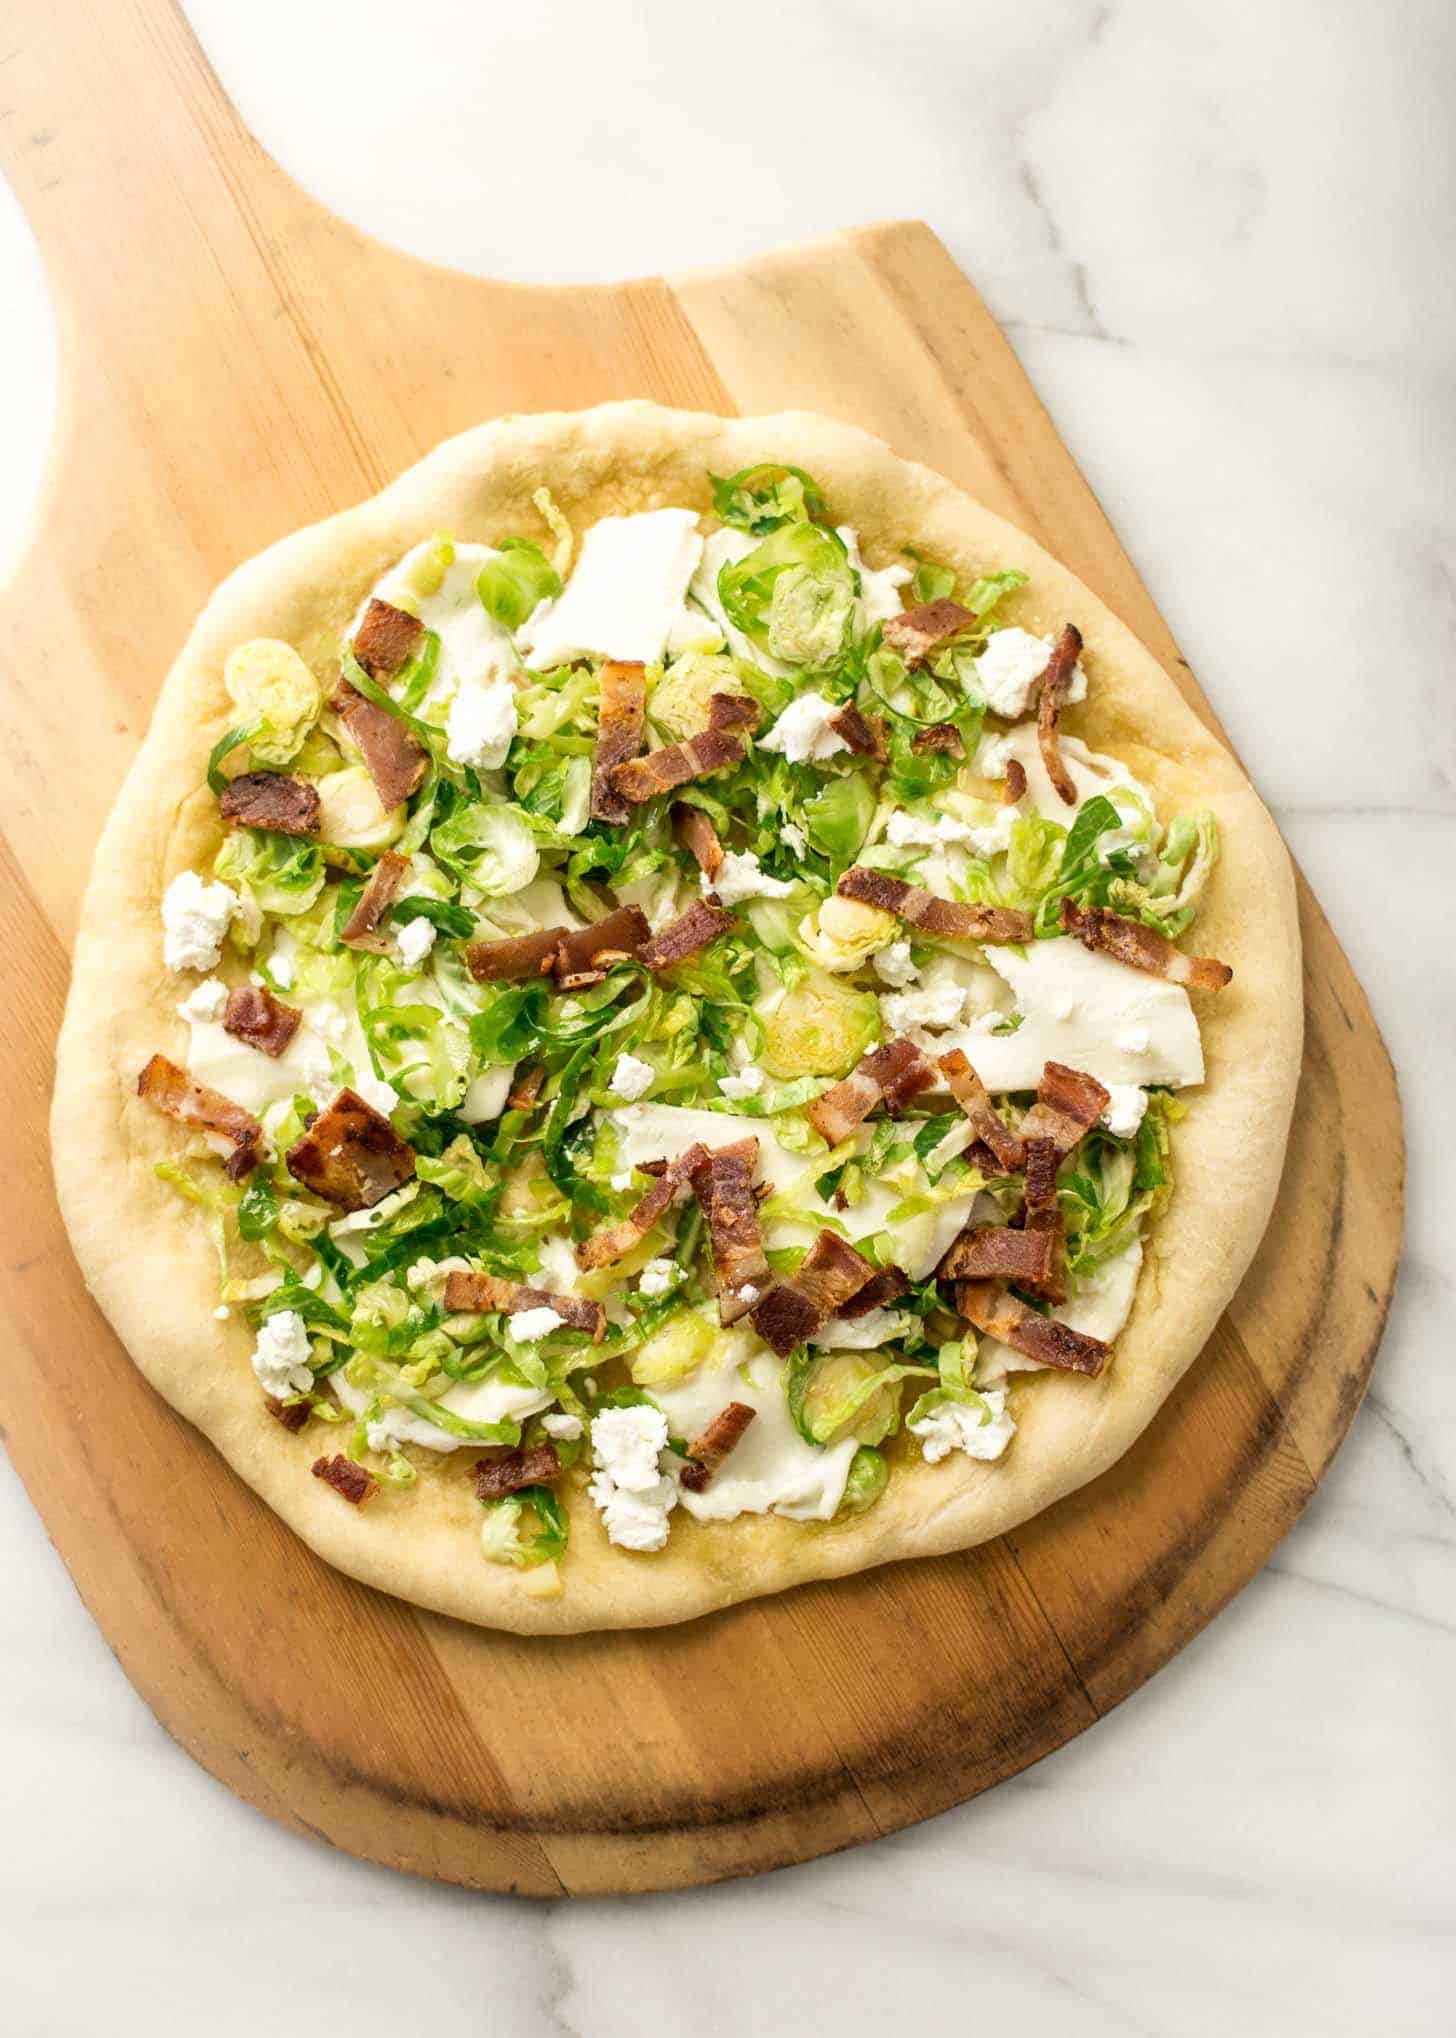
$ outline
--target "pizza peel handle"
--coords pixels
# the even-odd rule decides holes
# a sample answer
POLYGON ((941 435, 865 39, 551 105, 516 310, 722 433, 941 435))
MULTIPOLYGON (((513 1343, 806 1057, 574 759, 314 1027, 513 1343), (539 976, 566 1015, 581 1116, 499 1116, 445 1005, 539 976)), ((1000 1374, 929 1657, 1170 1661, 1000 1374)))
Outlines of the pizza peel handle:
POLYGON ((14 1459, 86 1601, 140 1692, 197 1760, 270 1815, 378 1861, 481 1887, 553 1894, 688 1885, 804 1859, 906 1825, 984 1789, 1070 1738, 1163 1664, 1255 1572, 1297 1515, 1343 1436, 1369 1374, 1400 1251, 1402 1142, 1393 1075, 1361 989, 1305 887, 1306 1054, 1279 1220, 1201 1359, 1135 1449, 1098 1482, 996 1544, 756 1602, 680 1629, 537 1643, 462 1627, 360 1587, 316 1560, 143 1381, 85 1293, 49 1191, 46 1096, 87 857, 177 647, 218 579, 275 538, 365 496, 441 439, 502 411, 570 408, 630 394, 723 413, 810 406, 869 428, 1028 528, 1099 592, 1213 720, 1153 605, 992 318, 925 226, 879 226, 710 275, 593 289, 525 290, 436 269, 393 253, 320 210, 259 150, 220 91, 179 8, 160 0, 96 10, 68 0, 12 0, 1 162, 38 236, 56 302, 62 414, 36 537, 5 598, 4 911, 15 1001, 2 1101, 18 1147, 3 1301, 14 1335, 0 1413, 14 1459))

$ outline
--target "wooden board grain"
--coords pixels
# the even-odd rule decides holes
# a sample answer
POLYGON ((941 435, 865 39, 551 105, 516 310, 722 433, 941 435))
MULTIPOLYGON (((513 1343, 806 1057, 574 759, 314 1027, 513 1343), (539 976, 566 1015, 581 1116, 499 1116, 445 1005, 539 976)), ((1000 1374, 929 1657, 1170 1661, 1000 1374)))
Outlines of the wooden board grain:
POLYGON ((0 949, 10 960, 11 1028, 0 1099, 14 1142, 3 1293, 13 1348, 0 1382, 8 1447, 88 1606, 156 1715, 206 1767, 272 1817, 374 1860, 479 1887, 550 1895, 684 1885, 769 1868, 901 1828, 1008 1777, 1093 1722, 1166 1661, 1255 1572, 1304 1505, 1352 1419, 1372 1363, 1399 1258, 1402 1159, 1395 1081, 1364 997, 1311 894, 1302 886, 1308 1041, 1276 1243, 1262 1251, 1201 1360, 1135 1450, 1098 1483, 995 1545, 753 1603, 677 1630, 543 1642, 484 1633, 415 1610, 334 1574, 293 1538, 144 1383, 84 1292, 50 1194, 44 1135, 52 1054, 88 852, 190 620, 224 572, 274 538, 367 494, 442 438, 501 411, 570 407, 631 394, 732 413, 807 404, 869 427, 1025 526, 1076 569, 1149 644, 1212 726, 1213 713, 994 321, 925 226, 880 226, 721 273, 602 289, 526 290, 410 262, 353 231, 303 197, 242 130, 175 7, 153 0, 88 10, 73 0, 12 0, 0 66, 0 159, 38 233, 55 297, 62 362, 62 417, 38 531, 3 608, 4 742, 0 744, 0 949))

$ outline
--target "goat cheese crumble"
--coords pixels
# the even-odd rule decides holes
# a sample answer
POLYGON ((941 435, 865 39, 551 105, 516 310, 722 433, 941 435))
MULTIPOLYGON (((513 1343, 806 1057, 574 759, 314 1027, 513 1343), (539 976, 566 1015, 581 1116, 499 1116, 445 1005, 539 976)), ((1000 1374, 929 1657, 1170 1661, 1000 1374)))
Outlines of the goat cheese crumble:
POLYGON ((477 769, 494 769, 503 764, 517 729, 517 711, 514 689, 509 681, 499 677, 483 681, 468 681, 462 684, 450 706, 446 727, 448 757, 451 762, 477 769))
POLYGON ((408 967, 416 968, 421 965, 434 946, 438 929, 427 918, 419 917, 406 922, 398 928, 396 939, 399 956, 408 967))
POLYGON ((777 752, 796 763, 820 762, 849 748, 845 740, 831 725, 831 718, 839 709, 816 690, 796 696, 758 743, 759 749, 777 752))
POLYGON ((296 1311, 282 1310, 266 1318, 259 1328, 252 1357, 253 1369, 266 1395, 283 1400, 310 1390, 315 1382, 310 1362, 310 1345, 304 1318, 296 1311))
POLYGON ((565 1324, 566 1320, 558 1311, 547 1304, 511 1314, 507 1319, 505 1328, 514 1343, 535 1343, 548 1336, 565 1324))
POLYGON ((179 873, 168 886, 161 903, 164 940, 164 965, 173 972, 214 969, 220 958, 222 944, 240 904, 238 896, 222 881, 207 881, 191 870, 179 873))
POLYGON ((921 1439, 923 1459, 931 1465, 940 1462, 955 1449, 974 1459, 993 1460, 1003 1454, 1017 1427, 1006 1406, 1007 1395, 1005 1389, 987 1389, 981 1396, 987 1414, 974 1404, 946 1403, 928 1412, 921 1420, 907 1423, 908 1431, 921 1439))
POLYGON ((668 1448, 668 1421, 660 1409, 644 1405, 605 1409, 592 1420, 591 1437, 594 1470, 589 1485, 590 1497, 599 1511, 610 1542, 637 1551, 654 1551, 664 1547, 668 1534, 668 1515, 679 1498, 676 1481, 659 1470, 659 1457, 668 1448))
POLYGON ((716 894, 722 906, 729 907, 754 898, 783 898, 794 889, 790 882, 776 879, 762 870, 758 857, 754 853, 726 851, 718 875, 711 880, 703 873, 700 885, 705 894, 716 894))
POLYGON ((644 1096, 651 1087, 655 1077, 653 1066, 629 1053, 624 1053, 618 1058, 608 1085, 610 1093, 628 1102, 633 1102, 644 1096))
MULTIPOLYGON (((994 630, 977 662, 977 673, 988 707, 999 716, 1013 720, 1025 713, 1048 662, 1055 640, 1051 637, 1039 637, 1015 626, 994 630)), ((1067 700, 1076 701, 1086 697, 1087 679, 1080 660, 1075 668, 1067 700)))

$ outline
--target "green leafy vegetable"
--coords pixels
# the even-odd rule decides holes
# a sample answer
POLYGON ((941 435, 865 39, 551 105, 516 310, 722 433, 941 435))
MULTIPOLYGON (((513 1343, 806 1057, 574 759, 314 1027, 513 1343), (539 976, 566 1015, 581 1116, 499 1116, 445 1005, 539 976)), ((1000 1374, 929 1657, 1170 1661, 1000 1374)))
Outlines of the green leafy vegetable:
POLYGON ((710 475, 714 513, 720 521, 759 535, 770 532, 785 524, 817 520, 826 514, 826 502, 818 486, 804 470, 792 466, 763 463, 726 478, 710 475))
POLYGON ((559 574, 537 544, 522 537, 507 537, 500 542, 499 556, 486 562, 477 576, 477 593, 483 607, 500 625, 514 633, 543 599, 554 598, 561 592, 562 582, 559 574))

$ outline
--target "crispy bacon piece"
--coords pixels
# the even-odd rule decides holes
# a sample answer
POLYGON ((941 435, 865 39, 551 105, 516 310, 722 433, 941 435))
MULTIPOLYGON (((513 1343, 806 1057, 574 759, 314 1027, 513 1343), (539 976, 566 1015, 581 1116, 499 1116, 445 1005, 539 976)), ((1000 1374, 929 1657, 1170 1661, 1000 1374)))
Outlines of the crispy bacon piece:
POLYGON ((708 1148, 696 1142, 681 1155, 666 1165, 627 1217, 589 1236, 575 1248, 578 1265, 584 1270, 591 1270, 615 1263, 641 1241, 669 1208, 689 1191, 693 1174, 709 1160, 708 1148))
POLYGON ((202 1131, 223 1137, 233 1148, 226 1161, 226 1173, 236 1181, 255 1166, 263 1130, 257 1118, 219 1092, 195 1081, 189 1074, 165 1057, 154 1053, 138 1076, 137 1094, 168 1116, 202 1131))
POLYGON ((947 1280, 1005 1280, 1036 1286, 1051 1276, 1053 1241, 1049 1234, 999 1225, 982 1225, 967 1229, 953 1242, 939 1268, 937 1277, 947 1280))
POLYGON ((836 887, 838 895, 890 912, 934 936, 987 943, 1026 943, 1033 938, 1032 915, 1022 910, 945 900, 890 874, 855 865, 843 874, 836 887))
POLYGON ((993 1282, 969 1281, 957 1283, 954 1290, 957 1310, 971 1325, 1044 1365, 1094 1376, 1100 1374, 1113 1355, 1113 1346, 1033 1310, 993 1282))
POLYGON ((777 1284, 752 1308, 751 1319, 757 1334, 783 1358, 806 1341, 875 1277, 878 1269, 838 1235, 826 1229, 821 1232, 793 1277, 777 1284))
POLYGON ((976 621, 974 614, 948 597, 905 610, 882 625, 882 640, 900 654, 910 669, 922 664, 937 647, 955 637, 976 621))
POLYGON ((368 603, 352 644, 354 658, 370 677, 380 680, 392 677, 414 656, 425 635, 424 625, 419 619, 374 596, 368 603))
POLYGON ((222 1022, 225 1030, 273 1059, 281 1056, 294 1038, 302 1018, 302 1011, 281 1002, 266 988, 248 985, 230 989, 222 1022))
POLYGON ((1063 931, 1076 937, 1091 951, 1100 950, 1141 971, 1164 978, 1173 983, 1212 992, 1222 989, 1232 979, 1232 968, 1213 958, 1186 955, 1157 930, 1127 919, 1104 907, 1081 908, 1065 897, 1060 901, 1060 921, 1063 931))
POLYGON ((849 1300, 841 1305, 838 1314, 847 1319, 860 1318, 876 1308, 887 1307, 908 1292, 911 1284, 903 1271, 897 1266, 891 1265, 882 1269, 849 1300))
POLYGON ((713 823, 704 810, 684 802, 678 802, 671 811, 677 838, 693 857, 710 885, 717 877, 724 862, 724 850, 713 823))
POLYGON ((220 809, 223 819, 233 825, 243 825, 298 836, 318 836, 320 799, 317 787, 304 780, 269 771, 251 771, 229 781, 220 797, 220 809))
POLYGON ((682 962, 729 930, 735 923, 733 914, 713 900, 697 899, 677 918, 649 939, 640 951, 640 959, 654 972, 682 962))
POLYGON ((265 1405, 269 1413, 288 1433, 297 1435, 307 1424, 312 1412, 311 1403, 306 1399, 286 1403, 274 1396, 265 1395, 265 1405))
POLYGON ((317 1117, 284 1157, 290 1173, 321 1197, 350 1211, 370 1207, 415 1175, 415 1157, 412 1148, 396 1134, 388 1119, 346 1086, 323 1114, 317 1117))
POLYGON ((735 1401, 728 1404, 712 1421, 706 1430, 689 1445, 689 1455, 692 1461, 681 1474, 681 1484, 694 1494, 704 1491, 721 1465, 736 1446, 758 1412, 751 1406, 735 1401))
POLYGON ((965 755, 964 740, 959 729, 953 723, 937 723, 924 728, 911 741, 911 750, 918 754, 941 753, 961 757, 965 755))
POLYGON ((898 1039, 886 1043, 868 1053, 849 1075, 807 1105, 806 1114, 813 1125, 832 1146, 839 1144, 882 1102, 891 1113, 934 1082, 934 1070, 918 1048, 908 1040, 898 1039))
POLYGON ((1008 1173, 1018 1172, 1025 1163, 1022 1142, 997 1114, 989 1093, 961 1049, 952 1049, 940 1057, 938 1065, 956 1102, 970 1122, 977 1136, 975 1144, 969 1151, 983 1172, 1008 1173))
POLYGON ((383 807, 391 811, 417 791, 429 768, 429 753, 403 720, 369 700, 346 681, 339 682, 330 701, 343 722, 350 738, 362 755, 383 807))
POLYGON ((1002 805, 1017 805, 1026 794, 1028 781, 1024 765, 1018 759, 1008 758, 1006 764, 1006 774, 1002 797, 1002 805))
POLYGON ((340 937, 344 945, 381 954, 387 952, 389 943, 378 931, 381 920, 398 895, 408 871, 408 859, 393 850, 386 850, 379 858, 340 937))
POLYGON ((591 787, 590 818, 614 825, 624 825, 630 817, 630 804, 612 787, 610 775, 616 766, 636 756, 641 748, 645 725, 645 669, 642 663, 613 660, 602 666, 599 683, 598 731, 591 787))
POLYGON ((1056 1186, 1061 1155, 1054 1140, 1034 1137, 1026 1140, 1026 1183, 1023 1207, 1023 1235, 1046 1240, 1048 1257, 1044 1273, 1019 1276, 1022 1283, 1055 1304, 1067 1300, 1063 1279, 1065 1228, 1056 1186))
POLYGON ((465 958, 472 975, 480 982, 523 980, 551 973, 568 930, 564 927, 554 927, 539 932, 467 944, 465 958))
POLYGON ((741 761, 746 752, 742 739, 724 729, 711 727, 685 742, 653 750, 616 766, 609 775, 612 787, 633 805, 640 804, 690 781, 713 774, 741 761))
POLYGON ((727 1329, 749 1311, 771 1284, 771 1274, 762 1243, 753 1178, 758 1156, 758 1139, 752 1136, 711 1152, 692 1176, 692 1188, 702 1208, 709 1234, 717 1288, 719 1323, 727 1329))
POLYGON ((548 1441, 535 1446, 516 1448, 497 1458, 478 1460, 471 1469, 477 1498, 483 1502, 499 1499, 528 1486, 548 1483, 560 1475, 562 1465, 554 1444, 548 1441))
POLYGON ((866 718, 854 704, 846 704, 829 717, 829 724, 854 753, 883 761, 888 755, 888 735, 884 718, 866 718))
POLYGON ((1037 1102, 1027 1113, 1019 1129, 1023 1142, 1046 1141, 1052 1143, 1059 1161, 1067 1156, 1097 1120, 1109 1102, 1109 1091, 1093 1077, 1056 1062, 1046 1062, 1037 1090, 1037 1102))
POLYGON ((508 1094, 507 1105, 510 1110, 528 1111, 534 1106, 545 1079, 545 1064, 538 1064, 517 1076, 508 1094))
POLYGON ((761 716, 761 709, 757 701, 746 695, 715 692, 709 699, 709 730, 717 732, 757 728, 761 716))
POLYGON ((332 1457, 319 1457, 311 1467, 312 1475, 324 1481, 344 1499, 356 1507, 362 1506, 379 1491, 378 1481, 363 1466, 341 1454, 336 1454, 332 1457))
POLYGON ((1075 626, 1069 623, 1060 631, 1042 675, 1038 707, 1038 744, 1047 774, 1063 803, 1074 807, 1077 803, 1077 789, 1061 758, 1059 747, 1059 720, 1082 648, 1082 638, 1075 626))
POLYGON ((583 988, 602 981, 613 963, 638 956, 649 936, 648 922, 638 906, 620 907, 592 925, 562 935, 553 964, 557 988, 563 990, 583 988))
POLYGON ((480 1271, 451 1270, 446 1277, 444 1305, 448 1313, 481 1313, 498 1311, 509 1315, 546 1307, 560 1315, 567 1326, 589 1332, 594 1343, 600 1343, 606 1332, 606 1317, 603 1305, 587 1299, 534 1288, 480 1271))

